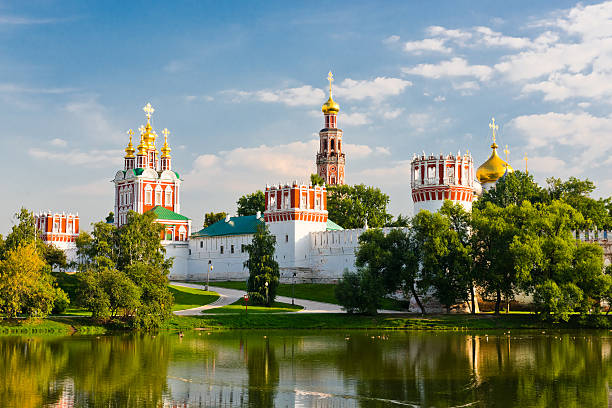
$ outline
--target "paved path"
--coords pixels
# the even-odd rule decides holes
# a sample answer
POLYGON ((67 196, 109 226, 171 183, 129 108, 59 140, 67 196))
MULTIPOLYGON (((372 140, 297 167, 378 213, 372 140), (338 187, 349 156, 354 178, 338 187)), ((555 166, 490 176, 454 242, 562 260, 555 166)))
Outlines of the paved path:
MULTIPOLYGON (((208 310, 217 308, 232 304, 244 296, 245 291, 241 290, 222 288, 209 285, 209 290, 216 292, 221 296, 216 301, 207 305, 185 310, 175 311, 174 314, 179 315, 199 315, 208 310)), ((288 313, 346 313, 339 305, 296 298, 294 303, 304 307, 300 311, 288 313)), ((180 282, 170 282, 172 285, 205 290, 205 285, 180 282)), ((279 302, 291 304, 292 297, 277 296, 275 300, 279 302)), ((379 310, 379 313, 404 313, 400 311, 384 310, 379 310)))
MULTIPOLYGON (((245 291, 218 287, 209 285, 209 290, 216 292, 221 296, 213 303, 207 305, 185 310, 175 311, 174 314, 179 315, 199 315, 203 312, 212 309, 232 304, 244 296, 245 291)), ((303 307, 300 311, 290 313, 345 313, 339 305, 295 298, 295 303, 303 307)), ((205 285, 180 282, 170 282, 171 285, 205 290, 205 285)), ((292 297, 277 296, 275 300, 284 303, 291 303, 292 297)))

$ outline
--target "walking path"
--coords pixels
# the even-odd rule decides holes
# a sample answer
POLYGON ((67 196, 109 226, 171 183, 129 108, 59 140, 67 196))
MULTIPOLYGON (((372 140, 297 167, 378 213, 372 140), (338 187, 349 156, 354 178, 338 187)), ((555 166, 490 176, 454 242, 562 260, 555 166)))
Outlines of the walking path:
MULTIPOLYGON (((219 299, 207 305, 185 310, 176 311, 173 313, 177 315, 188 316, 199 315, 208 310, 217 308, 232 304, 240 299, 244 296, 245 291, 240 290, 217 287, 209 285, 209 290, 216 292, 220 295, 219 299)), ((304 308, 299 311, 289 313, 346 313, 339 305, 296 298, 294 302, 304 308)), ((171 285, 204 290, 206 285, 180 282, 170 282, 171 285)), ((277 296, 275 300, 284 303, 292 303, 292 297, 277 296)), ((398 311, 384 310, 380 310, 379 313, 403 313, 398 311)))

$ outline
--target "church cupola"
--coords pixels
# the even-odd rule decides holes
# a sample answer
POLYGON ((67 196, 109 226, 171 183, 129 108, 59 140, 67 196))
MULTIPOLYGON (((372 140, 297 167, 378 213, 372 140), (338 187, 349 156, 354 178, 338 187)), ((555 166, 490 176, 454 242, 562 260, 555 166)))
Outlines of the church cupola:
POLYGON ((155 110, 148 102, 143 109, 144 112, 147 119, 147 125, 140 129, 143 134, 145 147, 147 151, 148 165, 149 168, 156 169, 157 167, 157 155, 158 153, 156 149, 155 143, 157 135, 155 131, 152 129, 151 122, 151 117, 155 110))
POLYGON ((134 168, 135 166, 135 150, 132 143, 132 137, 134 133, 132 129, 130 129, 126 132, 129 136, 129 142, 125 150, 126 154, 124 157, 125 161, 125 169, 126 171, 134 168))
POLYGON ((162 154, 161 157, 161 171, 170 170, 171 170, 171 158, 170 153, 171 149, 168 145, 168 136, 170 133, 166 127, 162 132, 164 136, 164 144, 162 148, 161 149, 162 154))
POLYGON ((342 130, 337 128, 337 115, 340 109, 338 104, 333 100, 332 91, 333 73, 330 71, 327 78, 329 82, 329 97, 322 107, 322 111, 324 115, 324 128, 319 132, 320 138, 320 147, 316 157, 317 171, 318 175, 323 178, 328 185, 344 185, 344 174, 345 156, 342 150, 342 130))
POLYGON ((148 164, 148 159, 145 139, 144 136, 144 127, 141 125, 139 129, 141 137, 139 145, 137 147, 137 168, 146 168, 148 164))
MULTIPOLYGON (((488 160, 483 163, 476 171, 476 177, 486 191, 491 187, 494 186, 498 179, 502 177, 507 172, 513 172, 513 168, 497 154, 498 145, 496 143, 496 132, 500 127, 495 123, 495 119, 492 117, 492 121, 489 125, 492 131, 492 142, 491 146, 492 152, 488 160)), ((507 154, 508 150, 506 145, 505 153, 506 151, 506 161, 507 159, 507 154)))

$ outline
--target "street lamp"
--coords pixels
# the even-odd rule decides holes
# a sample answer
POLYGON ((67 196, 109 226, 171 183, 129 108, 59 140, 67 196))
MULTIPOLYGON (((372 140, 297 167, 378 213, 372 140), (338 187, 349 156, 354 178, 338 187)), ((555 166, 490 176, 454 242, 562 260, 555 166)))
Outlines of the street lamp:
POLYGON ((212 273, 213 269, 212 261, 210 260, 208 261, 209 267, 207 271, 207 280, 206 289, 204 290, 208 291, 209 289, 209 281, 210 273, 212 273))
POLYGON ((295 289, 295 284, 296 272, 293 272, 292 292, 292 305, 294 305, 295 289))
POLYGON ((266 298, 266 303, 269 307, 270 305, 269 306, 268 294, 268 287, 269 285, 267 281, 265 282, 266 298))

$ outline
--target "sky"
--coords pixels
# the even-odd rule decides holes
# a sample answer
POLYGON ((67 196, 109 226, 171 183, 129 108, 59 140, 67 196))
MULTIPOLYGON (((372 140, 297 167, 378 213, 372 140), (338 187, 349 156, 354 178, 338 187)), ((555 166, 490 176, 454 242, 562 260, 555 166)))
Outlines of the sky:
POLYGON ((156 108, 151 121, 158 134, 168 127, 174 168, 183 178, 182 213, 193 219, 194 231, 202 225, 204 212, 223 211, 235 214, 237 198, 269 184, 308 180, 315 169, 318 134, 324 123, 320 107, 326 101, 327 71, 334 71, 334 98, 341 106, 337 124, 343 131, 347 183, 375 185, 390 196, 390 213, 412 215, 409 163, 414 153, 453 153, 471 151, 477 167, 490 156, 491 135, 488 124, 493 116, 500 127, 496 143, 508 147, 510 165, 524 170, 526 153, 529 171, 543 186, 547 177, 581 177, 596 182, 596 196, 612 196, 612 110, 612 2, 524 1, 451 1, 421 2, 313 1, 305 2, 121 1, 96 2, 37 0, 0 2, 0 145, 5 186, 0 203, 0 234, 8 233, 18 208, 79 213, 83 230, 113 210, 113 176, 122 167, 128 129, 136 129, 146 121, 142 108, 148 101, 156 108))

